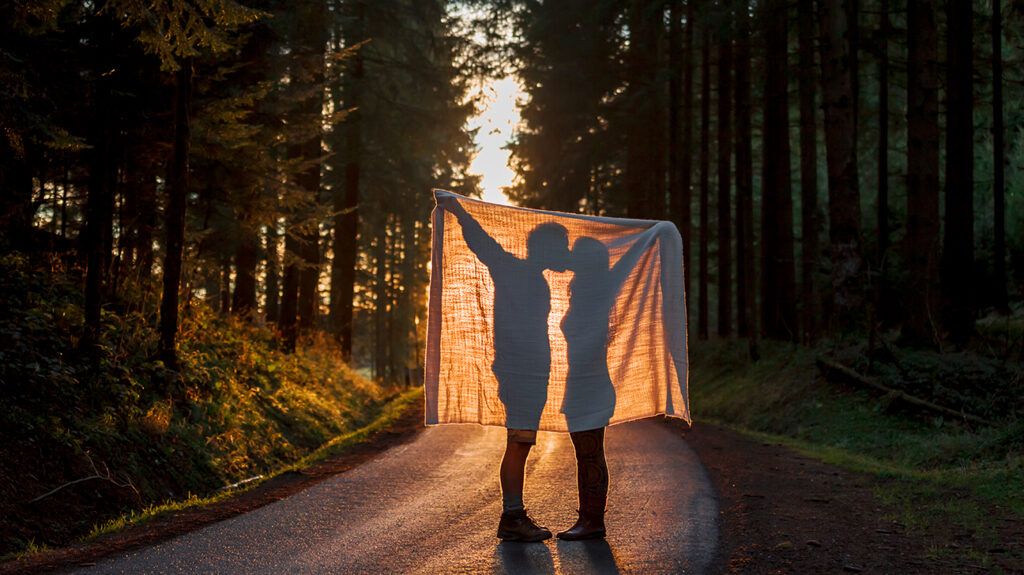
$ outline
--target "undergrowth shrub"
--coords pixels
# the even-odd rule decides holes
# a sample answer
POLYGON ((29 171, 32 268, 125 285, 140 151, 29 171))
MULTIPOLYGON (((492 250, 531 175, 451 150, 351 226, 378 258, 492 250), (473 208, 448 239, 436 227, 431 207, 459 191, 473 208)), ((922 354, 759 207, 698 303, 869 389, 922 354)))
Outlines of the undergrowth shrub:
POLYGON ((156 358, 158 308, 155 291, 127 283, 102 311, 102 326, 95 349, 77 350, 82 330, 81 278, 75 272, 17 255, 0 257, 0 492, 0 554, 23 548, 28 543, 62 545, 106 518, 159 501, 206 493, 249 476, 267 473, 302 458, 333 437, 359 427, 373 419, 394 391, 358 375, 344 362, 329 340, 314 338, 291 356, 278 350, 272 330, 216 314, 200 301, 185 303, 179 341, 180 371, 171 372, 156 358), (69 481, 95 475, 102 476, 61 489, 37 502, 29 501, 69 481))

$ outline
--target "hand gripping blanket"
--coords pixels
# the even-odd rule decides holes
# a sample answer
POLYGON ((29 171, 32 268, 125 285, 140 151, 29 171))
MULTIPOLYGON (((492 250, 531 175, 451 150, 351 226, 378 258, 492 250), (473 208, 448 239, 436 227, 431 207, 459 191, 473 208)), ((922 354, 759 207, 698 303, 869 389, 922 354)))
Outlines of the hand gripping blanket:
POLYGON ((426 423, 474 423, 529 430, 580 431, 664 413, 690 421, 687 387, 686 327, 681 238, 675 226, 668 222, 587 216, 496 205, 437 190, 432 218, 432 253, 425 360, 426 423))

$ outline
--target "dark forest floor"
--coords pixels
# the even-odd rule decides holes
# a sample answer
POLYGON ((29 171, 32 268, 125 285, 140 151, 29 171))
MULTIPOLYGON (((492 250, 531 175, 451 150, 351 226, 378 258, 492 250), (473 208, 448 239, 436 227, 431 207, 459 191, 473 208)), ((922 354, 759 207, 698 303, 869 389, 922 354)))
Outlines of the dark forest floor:
POLYGON ((979 554, 978 543, 972 533, 951 524, 909 527, 899 521, 899 510, 876 494, 894 480, 852 471, 811 458, 781 444, 760 439, 716 425, 698 422, 692 429, 683 432, 708 469, 720 497, 722 526, 719 571, 729 573, 933 573, 1024 572, 1024 522, 1004 510, 986 509, 1000 529, 1003 544, 994 544, 979 554))
MULTIPOLYGON (((1014 360, 997 360, 976 352, 947 352, 893 349, 894 363, 910 376, 914 395, 955 408, 974 408, 992 420, 987 425, 972 424, 893 400, 893 395, 826 379, 815 365, 815 358, 832 357, 863 370, 865 345, 854 340, 842 346, 829 344, 813 349, 775 342, 762 342, 760 361, 750 362, 745 342, 723 341, 698 342, 691 346, 690 406, 698 421, 691 441, 717 480, 723 499, 727 567, 738 572, 809 572, 863 569, 867 572, 1024 572, 1024 463, 1022 422, 1016 414, 1022 366, 1014 360)), ((901 378, 891 377, 886 384, 900 390, 901 378)), ((885 372, 871 375, 882 380, 885 372)))

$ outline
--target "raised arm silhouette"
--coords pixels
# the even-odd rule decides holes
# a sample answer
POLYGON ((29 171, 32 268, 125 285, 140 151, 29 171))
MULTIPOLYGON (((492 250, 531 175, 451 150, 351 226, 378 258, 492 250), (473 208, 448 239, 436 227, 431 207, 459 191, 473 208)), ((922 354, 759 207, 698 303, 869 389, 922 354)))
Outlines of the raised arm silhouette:
POLYGON ((568 372, 561 412, 565 414, 570 432, 606 427, 615 409, 616 396, 609 372, 607 358, 610 313, 623 283, 649 242, 637 239, 609 270, 609 250, 603 242, 590 237, 580 237, 574 243, 569 266, 574 275, 570 285, 570 305, 560 325, 567 343, 568 372))
POLYGON ((551 359, 547 322, 550 311, 550 288, 542 273, 547 269, 566 271, 569 255, 567 230, 559 224, 547 223, 535 227, 528 236, 527 258, 518 258, 505 249, 455 200, 445 202, 442 206, 458 219, 466 243, 480 261, 486 265, 494 285, 494 359, 492 368, 499 385, 499 396, 506 409, 506 428, 536 430, 546 401, 551 359))

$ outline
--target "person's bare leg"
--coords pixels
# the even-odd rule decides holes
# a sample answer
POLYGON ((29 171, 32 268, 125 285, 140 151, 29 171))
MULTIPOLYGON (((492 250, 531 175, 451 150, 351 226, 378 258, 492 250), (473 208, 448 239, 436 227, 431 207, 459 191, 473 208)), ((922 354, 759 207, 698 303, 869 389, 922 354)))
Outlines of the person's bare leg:
POLYGON ((551 537, 551 531, 537 525, 529 518, 523 505, 523 491, 525 475, 525 467, 529 452, 536 437, 536 432, 528 430, 510 430, 499 473, 502 492, 503 510, 498 529, 497 536, 504 540, 530 542, 542 541, 551 537))
POLYGON ((523 494, 526 462, 532 445, 510 440, 506 443, 506 447, 500 467, 500 480, 505 511, 523 509, 523 494))

